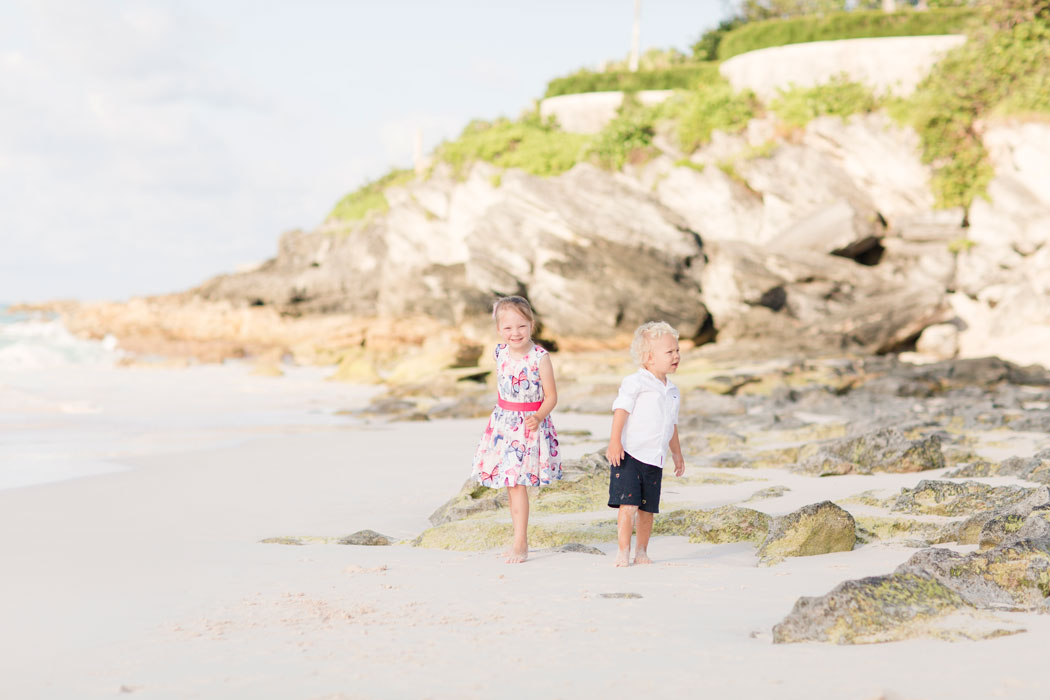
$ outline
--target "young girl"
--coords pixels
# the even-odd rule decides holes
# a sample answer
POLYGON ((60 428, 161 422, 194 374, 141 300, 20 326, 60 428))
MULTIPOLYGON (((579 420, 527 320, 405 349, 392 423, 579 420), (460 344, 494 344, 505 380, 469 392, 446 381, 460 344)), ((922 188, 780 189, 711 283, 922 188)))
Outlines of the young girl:
POLYGON ((507 488, 514 531, 513 540, 506 561, 512 563, 524 562, 528 555, 527 532, 529 505, 526 487, 548 485, 562 477, 557 435, 549 416, 558 400, 551 360, 546 350, 534 343, 531 337, 535 324, 533 312, 528 302, 518 295, 500 298, 494 305, 493 314, 498 331, 504 342, 496 346, 495 355, 497 366, 497 402, 475 453, 472 475, 480 484, 492 488, 507 488))

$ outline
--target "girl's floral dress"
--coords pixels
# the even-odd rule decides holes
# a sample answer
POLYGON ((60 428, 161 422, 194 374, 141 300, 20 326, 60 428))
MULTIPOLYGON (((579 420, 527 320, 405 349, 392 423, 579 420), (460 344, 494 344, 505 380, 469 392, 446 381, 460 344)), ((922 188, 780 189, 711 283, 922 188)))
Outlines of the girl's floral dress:
MULTIPOLYGON (((504 409, 497 405, 491 415, 474 457, 472 477, 485 486, 496 488, 518 485, 534 486, 547 485, 563 477, 556 431, 549 416, 545 418, 536 431, 527 431, 524 420, 532 412, 504 409)), ((505 344, 498 344, 495 350, 498 395, 505 401, 516 403, 542 402, 543 398, 539 369, 540 359, 548 352, 536 344, 520 359, 514 360, 505 344)))

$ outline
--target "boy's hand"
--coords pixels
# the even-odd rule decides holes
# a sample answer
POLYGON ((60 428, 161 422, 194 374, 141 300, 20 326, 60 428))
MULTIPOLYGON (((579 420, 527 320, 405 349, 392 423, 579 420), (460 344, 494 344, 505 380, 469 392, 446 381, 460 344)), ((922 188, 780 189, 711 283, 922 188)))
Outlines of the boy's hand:
POLYGON ((675 466, 674 472, 675 476, 680 477, 684 474, 685 466, 684 459, 679 457, 674 460, 675 466))
POLYGON ((619 466, 624 457, 625 453, 621 443, 618 441, 611 441, 607 449, 606 456, 612 466, 619 466))

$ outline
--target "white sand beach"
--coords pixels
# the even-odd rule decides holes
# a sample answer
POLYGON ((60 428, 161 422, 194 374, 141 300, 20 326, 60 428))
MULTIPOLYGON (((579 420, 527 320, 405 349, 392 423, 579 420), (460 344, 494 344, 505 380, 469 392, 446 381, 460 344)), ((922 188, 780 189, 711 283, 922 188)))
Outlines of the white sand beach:
MULTIPOLYGON (((366 528, 409 540, 428 526, 427 516, 462 485, 483 420, 368 423, 335 412, 363 404, 376 389, 324 382, 322 370, 296 369, 279 378, 252 376, 243 365, 181 369, 66 367, 41 372, 5 371, 0 378, 4 462, 88 465, 51 483, 11 484, 0 492, 0 621, 0 696, 14 698, 346 698, 619 697, 651 693, 720 698, 1043 698, 1042 662, 1050 637, 1050 617, 1026 613, 1001 616, 1028 632, 979 642, 918 640, 876 645, 772 644, 771 629, 802 595, 821 595, 845 579, 889 572, 916 551, 904 545, 875 542, 849 552, 791 559, 773 567, 758 567, 752 544, 692 544, 682 537, 655 537, 650 550, 657 564, 616 570, 608 543, 605 556, 536 550, 524 565, 505 565, 496 551, 469 553, 428 550, 405 544, 383 547, 261 544, 274 536, 336 537, 366 528)), ((748 504, 772 514, 869 489, 913 485, 919 474, 810 478, 777 470, 750 471, 750 482, 680 488, 666 480, 664 509, 687 502, 704 508, 741 501, 758 488, 784 483, 792 489, 783 497, 748 504)), ((608 417, 555 413, 559 429, 593 433, 565 444, 567 458, 600 448, 608 417)))

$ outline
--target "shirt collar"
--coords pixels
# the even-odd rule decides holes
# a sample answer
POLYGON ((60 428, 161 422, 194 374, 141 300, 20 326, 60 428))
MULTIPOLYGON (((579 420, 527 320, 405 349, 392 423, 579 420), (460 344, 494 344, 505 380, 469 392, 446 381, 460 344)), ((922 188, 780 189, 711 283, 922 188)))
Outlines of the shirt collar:
POLYGON ((639 374, 647 381, 657 386, 659 386, 662 391, 666 392, 672 390, 674 386, 670 379, 667 379, 666 383, 661 381, 651 372, 642 366, 639 370, 639 374))

